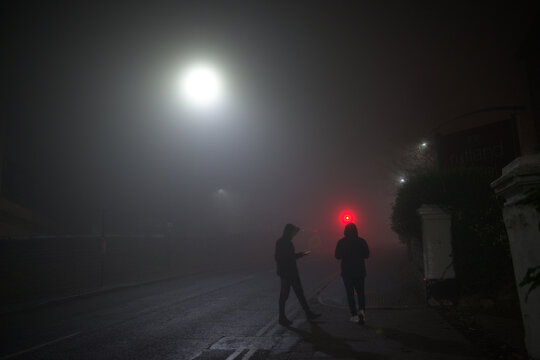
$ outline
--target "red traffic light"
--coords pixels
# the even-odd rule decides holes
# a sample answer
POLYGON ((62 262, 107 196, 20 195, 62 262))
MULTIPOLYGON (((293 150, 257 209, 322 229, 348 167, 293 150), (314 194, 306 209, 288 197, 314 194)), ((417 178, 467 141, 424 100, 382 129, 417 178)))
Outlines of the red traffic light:
POLYGON ((346 213, 342 215, 342 219, 343 223, 347 224, 352 222, 353 221, 353 217, 352 214, 348 213, 346 213))

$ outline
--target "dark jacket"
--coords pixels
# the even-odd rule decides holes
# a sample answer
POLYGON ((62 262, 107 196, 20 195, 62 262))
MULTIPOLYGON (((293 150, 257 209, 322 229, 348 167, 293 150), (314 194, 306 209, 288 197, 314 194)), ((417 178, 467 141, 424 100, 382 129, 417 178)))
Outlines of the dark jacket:
POLYGON ((277 266, 277 275, 281 277, 292 277, 298 275, 298 270, 296 260, 305 255, 302 253, 295 253, 295 249, 290 237, 284 236, 277 240, 275 248, 275 259, 277 266))
POLYGON ((335 257, 341 260, 341 272, 342 276, 361 277, 366 277, 365 259, 369 258, 369 249, 367 243, 364 239, 357 236, 346 236, 338 241, 335 251, 335 257))

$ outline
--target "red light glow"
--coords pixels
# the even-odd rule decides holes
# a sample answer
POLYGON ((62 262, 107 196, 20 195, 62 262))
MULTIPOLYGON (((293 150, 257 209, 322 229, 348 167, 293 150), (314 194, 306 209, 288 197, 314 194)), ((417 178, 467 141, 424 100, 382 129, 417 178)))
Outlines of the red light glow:
POLYGON ((342 215, 342 220, 344 224, 347 224, 352 222, 353 221, 353 217, 352 214, 348 213, 342 215))

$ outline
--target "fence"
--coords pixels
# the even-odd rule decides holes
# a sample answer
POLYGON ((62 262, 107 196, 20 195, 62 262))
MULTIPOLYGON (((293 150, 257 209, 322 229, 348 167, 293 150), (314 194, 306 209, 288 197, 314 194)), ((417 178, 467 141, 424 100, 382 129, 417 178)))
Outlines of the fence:
POLYGON ((113 235, 99 236, 95 235, 81 236, 67 235, 65 236, 45 236, 0 238, 0 312, 8 310, 18 304, 39 302, 123 285, 127 285, 168 278, 183 274, 200 271, 202 267, 208 268, 208 264, 203 260, 208 257, 204 248, 206 244, 198 239, 186 239, 182 241, 163 235, 113 235))

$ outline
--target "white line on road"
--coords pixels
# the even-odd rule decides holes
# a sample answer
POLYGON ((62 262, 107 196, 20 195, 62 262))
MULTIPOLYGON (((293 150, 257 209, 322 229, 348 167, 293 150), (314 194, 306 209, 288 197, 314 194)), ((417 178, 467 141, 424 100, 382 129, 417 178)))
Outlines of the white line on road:
MULTIPOLYGON (((260 337, 266 334, 266 336, 272 336, 282 327, 275 321, 277 320, 273 319, 263 327, 256 333, 255 337, 260 337)), ((338 274, 334 273, 322 280, 309 296, 307 298, 308 302, 312 298, 318 295, 336 278, 338 274)), ((242 360, 249 360, 256 352, 258 350, 256 346, 250 346, 251 344, 246 345, 248 346, 238 349, 225 360, 232 360, 247 348, 251 349, 240 359, 242 360)), ((296 305, 288 314, 292 319, 300 310, 300 306, 296 305)))
POLYGON ((14 353, 1 357, 0 360, 4 360, 12 358, 38 349, 47 346, 76 336, 80 334, 80 332, 77 332, 72 334, 64 336, 48 342, 30 348, 14 353))
MULTIPOLYGON (((132 317, 115 323, 109 324, 109 327, 118 325, 127 322, 131 320, 151 313, 176 304, 204 295, 208 293, 226 288, 252 279, 255 275, 248 275, 231 281, 220 286, 204 290, 197 293, 188 295, 175 300, 172 304, 168 304, 164 306, 159 306, 137 313, 135 317, 132 317)), ((0 360, 5 360, 10 359, 29 352, 34 351, 47 346, 79 335, 82 332, 77 332, 72 334, 62 337, 56 339, 33 347, 0 357, 0 360)))
POLYGON ((248 360, 254 355, 257 350, 256 348, 251 348, 242 358, 241 360, 248 360))
MULTIPOLYGON (((222 284, 219 286, 212 288, 202 290, 197 293, 193 293, 185 295, 175 300, 172 304, 168 304, 165 306, 160 306, 156 308, 158 309, 177 304, 184 301, 190 300, 197 297, 208 294, 208 293, 223 289, 232 286, 245 282, 254 278, 254 275, 247 275, 249 276, 244 276, 238 279, 233 280, 227 283, 222 284)), ((151 309, 151 311, 155 311, 157 309, 151 309)), ((143 312, 147 313, 148 311, 143 312)))
POLYGON ((240 347, 225 359, 226 360, 232 360, 234 359, 247 348, 243 347, 240 347))
POLYGON ((319 293, 318 298, 318 302, 322 305, 329 307, 331 307, 341 309, 347 309, 347 306, 340 306, 327 303, 319 293))
POLYGON ((168 303, 164 305, 157 305, 152 308, 146 309, 137 313, 133 316, 114 323, 109 324, 109 327, 116 326, 127 322, 140 317, 174 306, 181 303, 207 294, 216 291, 245 282, 254 278, 254 275, 248 275, 221 285, 216 287, 205 289, 196 293, 187 294, 176 299, 172 302, 168 303))

